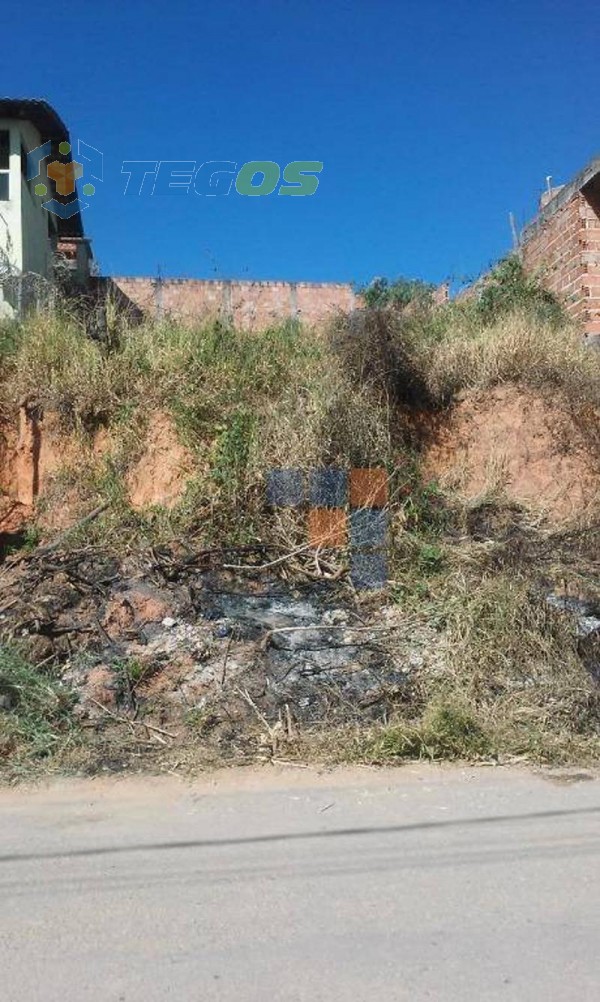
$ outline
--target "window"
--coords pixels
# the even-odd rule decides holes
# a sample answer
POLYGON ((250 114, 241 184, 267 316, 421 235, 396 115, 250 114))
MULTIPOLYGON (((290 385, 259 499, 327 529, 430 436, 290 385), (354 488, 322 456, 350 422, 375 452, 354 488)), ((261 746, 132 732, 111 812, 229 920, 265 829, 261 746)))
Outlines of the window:
POLYGON ((10 134, 8 130, 0 130, 0 201, 7 201, 10 195, 9 180, 10 152, 10 134))
POLYGON ((8 130, 0 130, 0 170, 9 170, 10 139, 10 134, 8 130))

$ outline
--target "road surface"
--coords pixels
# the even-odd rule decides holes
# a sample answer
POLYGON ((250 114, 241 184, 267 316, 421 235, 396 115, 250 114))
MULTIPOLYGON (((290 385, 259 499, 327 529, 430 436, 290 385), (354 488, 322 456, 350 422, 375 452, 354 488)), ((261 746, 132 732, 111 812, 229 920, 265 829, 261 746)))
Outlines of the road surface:
POLYGON ((265 770, 230 772, 187 785, 175 779, 67 782, 41 789, 0 791, 0 999, 4 1002, 270 1002, 380 1002, 435 1000, 439 1002, 567 1002, 600 998, 600 780, 583 776, 540 777, 526 771, 408 767, 394 771, 356 770, 320 776, 308 770, 265 770))

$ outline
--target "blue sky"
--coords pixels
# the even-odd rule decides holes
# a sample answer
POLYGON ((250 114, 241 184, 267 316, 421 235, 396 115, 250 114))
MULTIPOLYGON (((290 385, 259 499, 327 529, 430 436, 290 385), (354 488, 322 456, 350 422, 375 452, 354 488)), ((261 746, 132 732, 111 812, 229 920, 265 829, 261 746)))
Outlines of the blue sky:
POLYGON ((280 0, 148 3, 108 0, 92 5, 66 0, 55 6, 35 1, 3 12, 2 90, 6 96, 43 96, 57 108, 73 134, 105 152, 105 177, 84 216, 103 274, 179 276, 364 282, 376 275, 420 277, 432 281, 475 275, 510 247, 509 210, 521 224, 533 214, 547 175, 564 182, 597 153, 600 146, 598 91, 600 9, 590 0, 422 0, 402 3, 389 0, 280 0), (162 196, 125 195, 122 160, 183 161, 316 160, 325 163, 316 195, 300 198, 230 196, 209 198, 178 190, 162 196))

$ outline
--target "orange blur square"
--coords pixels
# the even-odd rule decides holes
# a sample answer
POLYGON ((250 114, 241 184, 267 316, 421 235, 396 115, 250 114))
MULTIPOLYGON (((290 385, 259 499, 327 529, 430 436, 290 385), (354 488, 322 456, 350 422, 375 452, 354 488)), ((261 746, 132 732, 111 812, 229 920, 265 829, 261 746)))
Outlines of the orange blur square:
POLYGON ((308 515, 308 526, 309 542, 312 547, 319 547, 338 548, 346 546, 348 533, 346 512, 340 508, 310 508, 308 515))
POLYGON ((351 468, 350 473, 350 503, 353 508, 384 508, 388 501, 388 475, 385 468, 351 468))

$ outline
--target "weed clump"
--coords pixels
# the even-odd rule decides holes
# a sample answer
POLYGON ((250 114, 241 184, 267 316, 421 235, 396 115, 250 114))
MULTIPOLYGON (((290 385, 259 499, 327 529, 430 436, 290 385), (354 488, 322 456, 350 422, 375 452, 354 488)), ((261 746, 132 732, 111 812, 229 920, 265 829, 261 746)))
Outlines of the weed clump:
POLYGON ((0 645, 0 699, 2 703, 0 710, 0 757, 13 753, 32 759, 42 758, 56 752, 60 744, 66 740, 75 727, 71 712, 74 702, 72 695, 50 674, 30 664, 24 655, 14 648, 0 645))

